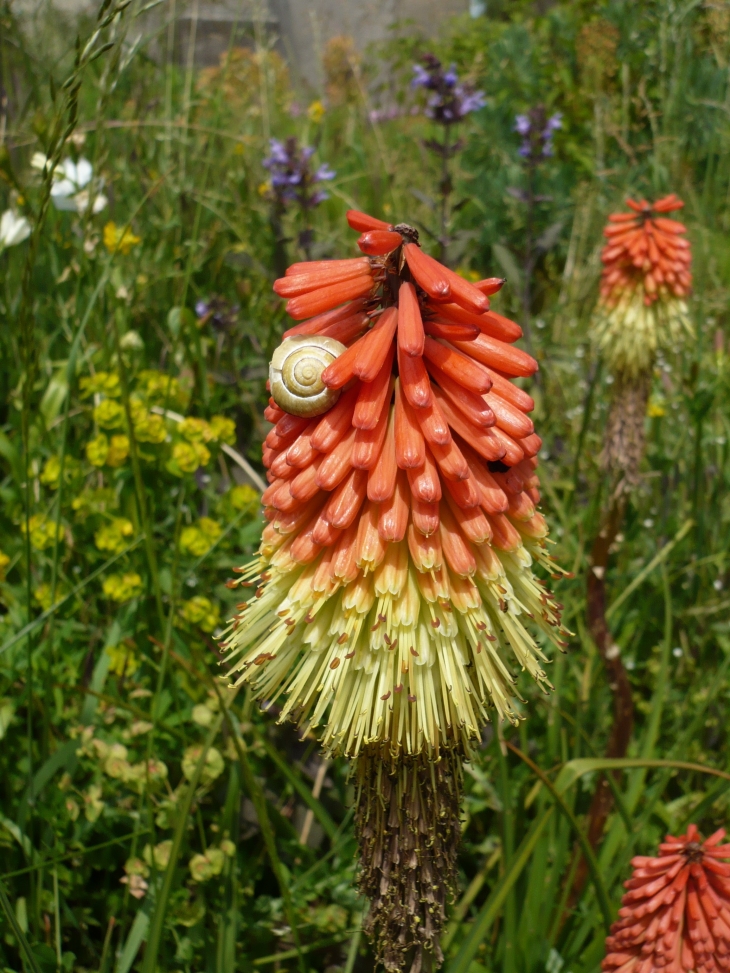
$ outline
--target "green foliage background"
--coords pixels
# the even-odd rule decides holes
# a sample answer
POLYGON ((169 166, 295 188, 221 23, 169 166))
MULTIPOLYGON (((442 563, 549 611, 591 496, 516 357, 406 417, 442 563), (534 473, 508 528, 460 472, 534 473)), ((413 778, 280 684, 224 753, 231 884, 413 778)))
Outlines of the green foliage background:
POLYGON ((455 161, 449 257, 462 271, 509 278, 495 309, 522 317, 526 209, 517 197, 525 179, 513 117, 540 103, 564 116, 554 155, 537 172, 539 249, 529 316, 531 346, 540 363, 535 422, 545 442, 541 462, 545 509, 561 561, 576 577, 559 585, 572 645, 552 666, 556 693, 544 699, 522 680, 526 719, 517 730, 492 727, 468 767, 460 891, 446 936, 447 973, 598 971, 607 914, 615 913, 631 856, 694 820, 706 833, 728 821, 728 778, 705 770, 730 771, 725 717, 730 683, 728 444, 730 229, 730 4, 726 1, 490 2, 485 17, 456 19, 433 45, 407 25, 361 59, 332 59, 329 90, 303 93, 259 29, 250 48, 201 73, 172 59, 168 4, 150 44, 138 39, 141 3, 104 7, 97 23, 85 25, 77 51, 28 39, 8 6, 1 11, 0 208, 22 212, 34 227, 30 240, 0 252, 0 606, 0 969, 83 971, 370 970, 374 964, 360 935, 347 766, 329 765, 320 796, 311 795, 319 764, 316 747, 221 684, 213 632, 236 604, 225 580, 255 548, 261 525, 246 463, 259 470, 267 362, 286 324, 270 287, 308 222, 294 210, 277 226, 262 164, 270 138, 296 135, 337 171, 329 199, 311 215, 315 256, 347 256, 355 247, 343 215, 348 205, 434 230, 440 164, 422 143, 434 134, 409 83, 417 55, 431 49, 487 94, 488 106, 463 125, 464 150, 455 161), (566 908, 577 846, 611 721, 611 694, 583 617, 587 555, 605 498, 597 462, 611 389, 587 337, 598 284, 602 225, 628 192, 649 197, 678 192, 694 253, 693 344, 657 367, 647 423, 648 452, 641 489, 632 501, 609 573, 610 626, 630 673, 637 717, 630 757, 643 765, 625 768, 592 879, 572 908, 566 908), (60 159, 87 157, 109 205, 102 213, 57 211, 49 200, 50 181, 30 165, 35 151, 60 159), (193 312, 214 294, 239 310, 221 323, 193 312), (505 745, 517 746, 548 776, 542 780, 505 745), (309 844, 299 841, 307 812, 314 812, 309 844))

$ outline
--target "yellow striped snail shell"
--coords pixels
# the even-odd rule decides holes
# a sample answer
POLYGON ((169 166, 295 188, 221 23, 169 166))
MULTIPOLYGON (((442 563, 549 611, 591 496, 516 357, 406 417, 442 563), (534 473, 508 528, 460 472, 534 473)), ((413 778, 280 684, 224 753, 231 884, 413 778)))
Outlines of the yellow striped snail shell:
POLYGON ((322 381, 321 376, 325 368, 347 349, 343 344, 329 337, 310 335, 294 335, 284 340, 274 353, 271 361, 269 374, 271 395, 277 405, 286 413, 301 417, 314 417, 327 412, 338 400, 341 391, 328 389, 322 381))

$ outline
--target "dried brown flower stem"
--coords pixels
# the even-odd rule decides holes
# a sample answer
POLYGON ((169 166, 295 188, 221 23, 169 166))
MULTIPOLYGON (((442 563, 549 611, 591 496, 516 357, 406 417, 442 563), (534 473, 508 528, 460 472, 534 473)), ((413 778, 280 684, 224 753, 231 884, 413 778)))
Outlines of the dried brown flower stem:
POLYGON ((439 939, 445 920, 446 899, 453 894, 456 878, 456 860, 460 839, 460 802, 462 786, 461 754, 454 749, 443 751, 435 762, 427 754, 393 756, 385 745, 368 747, 357 759, 355 773, 357 789, 355 820, 361 855, 360 889, 372 902, 363 928, 374 943, 378 961, 388 971, 399 971, 409 967, 411 973, 421 973, 437 968, 443 960, 439 939))

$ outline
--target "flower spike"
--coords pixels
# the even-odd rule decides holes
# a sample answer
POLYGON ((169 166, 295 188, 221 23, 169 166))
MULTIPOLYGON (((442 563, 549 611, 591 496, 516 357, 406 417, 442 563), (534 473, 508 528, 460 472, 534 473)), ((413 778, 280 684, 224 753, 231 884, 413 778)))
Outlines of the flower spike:
POLYGON ((544 668, 546 646, 565 647, 559 604, 533 573, 538 566, 555 576, 556 565, 546 552, 547 525, 535 508, 540 498, 535 456, 541 445, 528 414, 534 402, 511 378, 533 375, 538 363, 514 344, 521 336, 519 325, 489 310, 489 298, 504 282, 492 277, 474 286, 423 252, 413 227, 389 224, 352 210, 347 217, 365 257, 299 263, 274 285, 296 323, 274 355, 267 416, 274 424, 263 449, 270 484, 263 496, 267 521, 257 562, 240 573, 232 585, 260 578, 255 599, 230 621, 222 639, 234 680, 250 684, 256 696, 281 705, 281 720, 291 718, 317 735, 325 752, 355 760, 356 826, 362 854, 361 888, 373 901, 366 927, 387 970, 400 971, 409 959, 412 973, 441 962, 438 938, 444 919, 444 904, 455 878, 462 762, 489 719, 518 721, 514 670, 525 669, 542 688, 550 688, 544 668))
POLYGON ((633 871, 631 879, 624 883, 626 889, 618 919, 613 925, 606 941, 606 955, 601 967, 604 973, 719 973, 730 969, 730 845, 722 845, 726 832, 720 829, 703 841, 695 825, 690 825, 686 833, 679 837, 668 836, 660 846, 658 857, 637 856, 632 861, 633 871))

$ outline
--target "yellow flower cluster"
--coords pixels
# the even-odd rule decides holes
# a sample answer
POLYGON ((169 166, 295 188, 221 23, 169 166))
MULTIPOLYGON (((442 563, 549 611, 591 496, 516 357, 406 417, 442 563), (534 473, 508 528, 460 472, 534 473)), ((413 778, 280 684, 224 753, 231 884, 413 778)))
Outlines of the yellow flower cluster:
POLYGON ((120 676, 130 676, 134 674, 139 667, 140 663, 139 657, 132 647, 124 643, 106 647, 105 652, 110 660, 109 667, 109 671, 115 675, 120 676))
POLYGON ((180 547, 182 551, 197 557, 203 556, 219 538, 222 532, 222 527, 218 522, 208 517, 201 517, 196 524, 186 527, 182 530, 180 538, 180 547))
POLYGON ((95 534, 95 543, 98 550, 114 554, 121 553, 128 546, 129 540, 134 534, 133 524, 126 518, 113 517, 110 522, 103 525, 95 534))
MULTIPOLYGON (((34 549, 42 551, 52 547, 57 539, 60 543, 64 538, 64 529, 61 525, 41 514, 36 514, 31 517, 27 525, 29 529, 31 544, 34 549)), ((26 534, 26 524, 24 520, 21 524, 21 533, 26 534)))
POLYGON ((121 389, 119 375, 115 372, 98 371, 95 375, 82 377, 79 382, 81 397, 85 398, 93 394, 103 394, 108 397, 118 397, 121 393, 121 389))
POLYGON ((248 485, 243 484, 234 486, 229 492, 228 497, 231 505, 237 512, 245 511, 249 513, 253 516, 257 513, 261 503, 260 495, 255 489, 248 485))
POLYGON ((103 235, 104 245, 109 252, 121 251, 125 255, 129 253, 132 247, 138 245, 141 241, 141 237, 137 236, 127 227, 118 227, 115 222, 111 221, 104 226, 103 235))
POLYGON ((100 468, 106 465, 114 468, 122 466, 129 454, 130 444, 129 437, 124 434, 116 434, 109 439, 105 434, 101 433, 86 444, 85 450, 87 459, 93 466, 100 468))
POLYGON ((213 632, 218 626, 220 618, 220 610, 218 605, 212 602, 206 596, 196 596, 181 605, 180 614, 183 619, 190 624, 198 626, 204 632, 213 632))
POLYGON ((10 557, 1 550, 0 551, 0 582, 4 581, 7 568, 10 563, 10 557))
POLYGON ((179 380, 166 373, 156 370, 149 369, 140 371, 137 378, 137 392, 143 395, 150 405, 158 405, 167 408, 185 408, 188 402, 189 393, 181 387, 179 380))
POLYGON ((140 595, 143 589, 141 576, 133 570, 124 574, 113 574, 108 576, 103 583, 103 593, 111 600, 120 603, 122 603, 140 595))
MULTIPOLYGON (((61 460, 59 455, 54 455, 48 458, 39 477, 41 483, 53 490, 57 489, 59 485, 61 470, 61 460)), ((64 481, 67 483, 72 480, 78 471, 78 462, 71 456, 66 455, 64 463, 64 481)))

